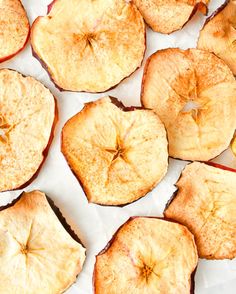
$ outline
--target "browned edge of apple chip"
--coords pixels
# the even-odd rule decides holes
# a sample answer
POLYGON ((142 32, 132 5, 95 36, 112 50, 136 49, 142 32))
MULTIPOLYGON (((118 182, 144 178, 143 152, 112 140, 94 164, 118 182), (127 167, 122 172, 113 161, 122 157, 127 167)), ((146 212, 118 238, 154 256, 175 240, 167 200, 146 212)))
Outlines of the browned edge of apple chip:
MULTIPOLYGON (((85 248, 81 240, 68 223, 62 214, 59 208, 57 207, 52 199, 46 195, 45 195, 49 205, 64 228, 67 232, 74 240, 80 244, 85 248)), ((18 197, 11 202, 3 206, 0 206, 0 212, 4 210, 14 206, 22 197, 24 193, 28 193, 26 192, 22 192, 18 197)))
MULTIPOLYGON (((187 227, 182 224, 181 224, 174 220, 166 218, 166 217, 145 216, 144 216, 130 216, 127 221, 122 224, 116 231, 108 242, 106 246, 96 255, 95 256, 96 260, 95 261, 94 267, 92 280, 93 286, 93 290, 94 294, 96 294, 95 285, 96 268, 97 260, 97 256, 99 256, 106 252, 111 246, 112 244, 115 240, 120 230, 127 224, 133 220, 137 218, 146 218, 157 219, 161 220, 178 224, 187 228, 188 229, 187 227)), ((191 281, 190 290, 190 294, 194 294, 195 288, 195 276, 198 265, 198 263, 196 267, 194 270, 191 275, 191 281)))
MULTIPOLYGON (((131 106, 127 107, 118 99, 112 96, 109 96, 110 99, 112 104, 113 104, 120 109, 125 112, 127 112, 139 110, 148 110, 153 111, 153 110, 146 108, 142 106, 131 106)), ((78 114, 77 112, 76 114, 66 121, 62 129, 61 134, 61 152, 63 155, 71 171, 79 183, 85 195, 86 196, 87 194, 86 188, 83 184, 82 180, 78 177, 69 163, 66 157, 63 152, 63 148, 62 144, 63 140, 63 130, 66 124, 78 114)), ((103 204, 90 202, 88 201, 88 203, 92 203, 98 205, 102 207, 119 207, 121 208, 134 203, 138 201, 143 198, 155 188, 156 187, 152 188, 149 188, 151 189, 144 194, 144 195, 137 199, 133 201, 126 203, 127 204, 113 205, 103 204)), ((85 106, 88 104, 93 103, 93 101, 91 102, 85 103, 84 107, 80 110, 80 112, 84 110, 85 106)), ((168 165, 169 163, 169 156, 168 158, 168 165)), ((86 197, 87 200, 89 199, 86 197)))
POLYGON ((225 0, 225 2, 220 6, 206 19, 204 24, 201 30, 203 29, 206 24, 210 21, 218 14, 229 4, 230 0, 225 0))
POLYGON ((22 47, 22 48, 19 49, 19 50, 12 54, 3 58, 0 58, 0 63, 4 62, 14 57, 19 53, 22 51, 23 51, 27 44, 30 37, 30 25, 29 21, 28 16, 24 7, 22 3, 22 1, 20 1, 20 3, 22 7, 22 8, 25 12, 28 22, 28 32, 27 36, 25 40, 25 42, 22 47))
MULTIPOLYGON (((144 59, 145 54, 147 49, 147 39, 146 34, 147 36, 146 29, 145 27, 144 45, 145 49, 144 48, 143 58, 139 66, 129 75, 123 78, 120 82, 115 85, 104 91, 99 92, 79 91, 66 90, 62 88, 54 81, 47 65, 38 55, 34 49, 31 42, 30 41, 31 44, 32 56, 36 58, 47 73, 50 79, 57 89, 61 92, 70 92, 75 93, 77 92, 82 93, 86 93, 95 94, 104 93, 112 90, 115 88, 125 80, 131 77, 131 75, 135 73, 138 69, 142 67, 144 59)), ((48 5, 47 10, 47 14, 45 15, 48 15, 52 9, 54 4, 58 1, 56 0, 54 0, 48 5)), ((35 24, 42 16, 38 16, 32 23, 31 34, 33 33, 33 28, 35 24)))
MULTIPOLYGON (((43 159, 36 172, 35 173, 27 182, 20 186, 14 189, 6 190, 0 192, 0 194, 4 192, 20 190, 21 189, 23 189, 33 182, 37 177, 38 176, 43 165, 46 159, 49 152, 50 147, 52 143, 54 136, 56 125, 59 119, 58 108, 57 104, 57 100, 56 98, 46 86, 39 81, 45 88, 49 90, 52 95, 53 95, 55 104, 55 111, 53 125, 52 123, 51 131, 48 143, 46 147, 43 151, 42 153, 43 157, 43 159)), ((8 69, 14 71, 20 74, 24 77, 28 77, 27 76, 15 70, 11 69, 8 69)), ((36 80, 33 76, 32 78, 33 78, 36 80)))

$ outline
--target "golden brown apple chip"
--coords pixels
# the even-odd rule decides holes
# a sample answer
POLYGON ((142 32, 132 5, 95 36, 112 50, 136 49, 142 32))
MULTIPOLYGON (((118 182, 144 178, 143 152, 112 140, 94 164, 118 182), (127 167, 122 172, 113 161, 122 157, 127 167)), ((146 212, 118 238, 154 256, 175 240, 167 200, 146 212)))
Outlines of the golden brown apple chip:
POLYGON ((106 247, 96 258, 94 273, 94 292, 97 294, 132 294, 155 293, 164 294, 168 293, 183 294, 188 294, 193 291, 194 283, 194 274, 198 260, 197 251, 193 236, 186 227, 179 224, 156 218, 140 217, 130 218, 118 231, 106 247))
POLYGON ((27 42, 29 36, 30 28, 29 22, 25 11, 20 0, 2 0, 0 3, 0 63, 11 58, 14 56, 24 48, 27 42))
POLYGON ((29 183, 37 173, 42 163, 45 158, 51 142, 53 134, 53 129, 56 119, 56 109, 55 100, 52 94, 38 81, 31 77, 25 77, 14 71, 3 68, 0 72, 0 191, 12 190, 21 188, 29 183))
POLYGON ((142 109, 126 108, 114 98, 107 97, 97 101, 86 104, 82 111, 70 119, 65 125, 62 132, 62 151, 70 167, 78 179, 81 183, 89 202, 105 205, 123 205, 134 201, 138 199, 154 188, 159 181, 163 178, 167 170, 168 160, 167 142, 165 129, 158 117, 153 111, 142 109))
POLYGON ((180 29, 186 24, 197 11, 201 11, 203 14, 207 14, 207 5, 209 0, 156 0, 133 0, 143 16, 147 24, 155 31, 168 34, 180 29))
POLYGON ((227 65, 213 54, 209 52, 195 49, 183 50, 174 48, 159 51, 154 54, 148 59, 144 72, 141 99, 144 106, 155 110, 165 125, 167 131, 169 142, 169 152, 170 156, 186 160, 202 160, 206 161, 217 156, 229 146, 236 127, 236 82, 234 77, 227 65))
POLYGON ((176 195, 167 207, 164 213, 165 216, 187 226, 194 235, 200 258, 213 259, 231 259, 236 257, 236 170, 230 169, 218 165, 212 166, 202 163, 195 162, 186 166, 177 184, 178 191, 176 195))
POLYGON ((94 1, 90 0, 56 0, 50 7, 48 16, 36 18, 32 29, 31 41, 34 52, 43 62, 46 66, 50 75, 57 86, 64 90, 94 92, 103 92, 116 85, 123 79, 128 76, 140 66, 142 61, 145 49, 145 26, 142 16, 134 5, 124 0, 98 0, 94 1))
POLYGON ((221 7, 210 16, 207 20, 200 33, 198 44, 198 48, 216 53, 215 54, 219 57, 225 61, 235 75, 236 75, 236 0, 226 1, 221 7))
POLYGON ((0 261, 1 265, 0 272, 0 293, 9 294, 16 294, 20 293, 29 294, 36 294, 40 293, 47 294, 52 294, 63 293, 76 280, 76 276, 80 273, 85 259, 85 248, 72 236, 75 234, 66 223, 59 211, 56 207, 53 207, 66 226, 66 230, 52 209, 44 193, 37 191, 33 191, 28 193, 24 193, 12 204, 6 208, 1 208, 0 215, 0 261))

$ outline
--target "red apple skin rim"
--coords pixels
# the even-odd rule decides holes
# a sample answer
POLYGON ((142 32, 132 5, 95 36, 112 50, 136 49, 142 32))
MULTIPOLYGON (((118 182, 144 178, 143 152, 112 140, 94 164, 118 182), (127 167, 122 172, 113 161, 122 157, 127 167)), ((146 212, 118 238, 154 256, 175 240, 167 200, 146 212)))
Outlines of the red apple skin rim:
POLYGON ((22 46, 15 52, 9 55, 4 57, 0 57, 0 63, 2 63, 8 60, 13 58, 14 57, 19 53, 24 50, 27 44, 30 37, 30 24, 28 19, 27 14, 22 3, 23 2, 16 0, 19 2, 20 2, 21 7, 25 14, 25 16, 27 19, 27 24, 28 32, 25 38, 25 40, 22 46))

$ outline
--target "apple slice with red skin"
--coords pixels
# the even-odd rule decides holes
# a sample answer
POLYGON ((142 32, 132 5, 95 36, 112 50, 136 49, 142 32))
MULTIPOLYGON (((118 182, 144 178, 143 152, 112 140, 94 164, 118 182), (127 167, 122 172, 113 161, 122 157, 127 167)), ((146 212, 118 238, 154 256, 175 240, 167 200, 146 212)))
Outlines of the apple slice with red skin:
POLYGON ((178 189, 174 196, 168 204, 164 212, 165 217, 178 222, 186 226, 194 235, 196 243, 198 249, 199 257, 209 259, 232 259, 236 257, 236 170, 212 162, 204 163, 195 162, 186 166, 181 175, 176 185, 178 189))
POLYGON ((157 113, 165 125, 167 131, 169 144, 169 153, 171 157, 187 160, 207 161, 217 156, 229 147, 236 128, 236 81, 229 67, 221 60, 213 54, 206 51, 195 49, 182 50, 178 48, 169 48, 155 52, 148 60, 144 70, 141 97, 141 101, 144 107, 152 109, 157 113))
POLYGON ((194 287, 194 275, 198 260, 197 251, 193 236, 186 227, 176 223, 159 218, 149 217, 133 217, 120 227, 112 239, 107 245, 96 257, 96 261, 94 269, 94 294, 114 294, 118 293, 123 294, 127 293, 132 294, 155 293, 163 294, 167 293, 186 294, 193 293, 194 287))
POLYGON ((136 108, 125 107, 116 98, 106 97, 93 102, 87 103, 81 112, 77 114, 68 121, 63 128, 61 149, 70 167, 80 182, 86 194, 88 201, 102 205, 124 205, 137 200, 142 197, 151 190, 159 183, 166 173, 168 164, 168 155, 166 133, 164 126, 156 114, 151 110, 136 108))
POLYGON ((133 3, 122 0, 98 0, 100 1, 74 0, 70 1, 64 0, 55 0, 48 8, 48 15, 43 17, 39 17, 34 21, 31 32, 31 43, 34 55, 40 59, 57 87, 62 90, 73 91, 98 92, 104 92, 120 83, 125 78, 131 75, 135 70, 141 66, 146 46, 145 35, 145 25, 142 17, 138 10, 133 3))
POLYGON ((206 21, 202 29, 201 29, 198 41, 198 48, 212 52, 224 61, 229 66, 235 76, 236 74, 236 31, 235 33, 236 25, 236 0, 226 0, 224 4, 215 11, 206 21))
POLYGON ((40 293, 49 294, 63 293, 67 289, 75 282, 77 275, 81 272, 83 264, 85 260, 85 249, 71 228, 66 222, 58 208, 54 204, 45 194, 39 191, 34 191, 26 193, 24 191, 18 198, 8 205, 0 208, 0 260, 1 264, 0 275, 0 292, 6 294, 16 294, 20 293, 31 294, 36 294, 40 293))
POLYGON ((1 172, 0 183, 0 191, 16 190, 24 187, 30 183, 37 175, 47 155, 53 136, 55 126, 57 119, 57 113, 56 100, 49 90, 43 86, 40 82, 31 77, 26 77, 15 71, 1 68, 0 73, 0 151, 0 168, 1 172))
POLYGON ((203 1, 196 0, 192 1, 180 0, 165 0, 167 1, 159 0, 133 0, 134 4, 136 5, 143 16, 146 22, 154 31, 162 33, 168 34, 180 29, 192 18, 194 14, 198 11, 202 12, 203 14, 207 14, 207 5, 210 0, 201 0, 203 1))
POLYGON ((30 32, 30 25, 27 16, 26 12, 20 0, 5 0, 0 2, 0 33, 1 31, 0 38, 0 63, 5 61, 13 57, 21 51, 23 50, 26 45, 29 38, 30 32))

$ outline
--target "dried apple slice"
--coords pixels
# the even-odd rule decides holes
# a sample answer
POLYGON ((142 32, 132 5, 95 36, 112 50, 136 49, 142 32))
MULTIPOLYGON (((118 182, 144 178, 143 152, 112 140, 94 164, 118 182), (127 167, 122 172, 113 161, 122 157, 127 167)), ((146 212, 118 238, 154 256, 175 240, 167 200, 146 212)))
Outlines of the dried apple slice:
POLYGON ((35 177, 47 154, 53 135, 53 131, 56 120, 56 108, 55 99, 48 89, 44 87, 41 83, 31 77, 25 77, 14 71, 6 69, 1 69, 0 72, 0 172, 0 191, 12 190, 21 188, 27 185, 35 177))
POLYGON ((22 50, 23 50, 28 40, 30 29, 30 27, 26 12, 25 11, 20 0, 5 0, 0 2, 0 35, 0 62, 6 61, 14 56, 22 50))
POLYGON ((210 52, 194 49, 184 50, 173 48, 159 51, 152 55, 147 61, 144 72, 141 99, 144 107, 153 109, 159 116, 165 125, 167 131, 169 142, 169 152, 170 156, 186 160, 196 160, 207 161, 215 157, 228 148, 236 127, 236 81, 231 71, 225 63, 210 52))
POLYGON ((65 125, 62 132, 62 151, 70 167, 82 185, 83 188, 89 201, 103 205, 123 205, 134 201, 138 199, 154 188, 154 187, 164 176, 167 170, 168 162, 167 140, 164 126, 154 112, 150 110, 130 108, 126 108, 115 98, 106 97, 97 101, 86 104, 83 110, 70 119, 65 125))
POLYGON ((227 1, 213 13, 213 15, 208 18, 200 33, 198 43, 198 48, 210 51, 214 53, 219 57, 225 61, 235 75, 236 75, 236 1, 234 0, 227 1))
POLYGON ((169 0, 165 1, 161 0, 132 0, 136 5, 143 16, 147 24, 155 31, 162 33, 168 34, 180 29, 186 24, 197 11, 201 11, 203 14, 207 14, 207 5, 210 0, 169 0))
POLYGON ((0 261, 1 265, 0 274, 0 292, 6 294, 15 294, 19 293, 32 294, 40 293, 51 294, 62 293, 75 282, 77 276, 81 271, 85 258, 85 249, 78 241, 79 239, 67 224, 59 211, 59 217, 64 222, 62 224, 53 210, 54 208, 57 214, 58 210, 55 206, 51 207, 44 193, 37 191, 33 191, 28 193, 24 193, 15 201, 9 206, 1 208, 0 215, 0 261), (66 229, 62 226, 65 225, 66 229))
POLYGON ((34 52, 43 62, 46 66, 50 75, 57 86, 63 90, 94 92, 103 92, 116 85, 133 72, 141 65, 145 49, 145 26, 142 16, 134 5, 124 0, 100 0, 96 1, 86 0, 75 0, 71 1, 63 0, 56 0, 51 4, 48 16, 36 18, 32 28, 31 41, 34 52))
POLYGON ((188 227, 190 231, 194 234, 199 256, 208 259, 231 259, 236 257, 236 170, 232 169, 212 163, 211 166, 207 164, 195 162, 186 166, 177 184, 178 191, 173 199, 168 205, 164 213, 165 217, 172 219, 188 227))
POLYGON ((179 224, 156 218, 144 217, 136 217, 130 219, 118 230, 113 238, 106 247, 96 258, 94 273, 94 292, 97 294, 114 294, 118 293, 123 294, 127 293, 132 294, 155 293, 164 294, 168 293, 183 294, 187 294, 192 293, 194 286, 194 275, 198 260, 196 247, 193 236, 186 227, 179 224))

